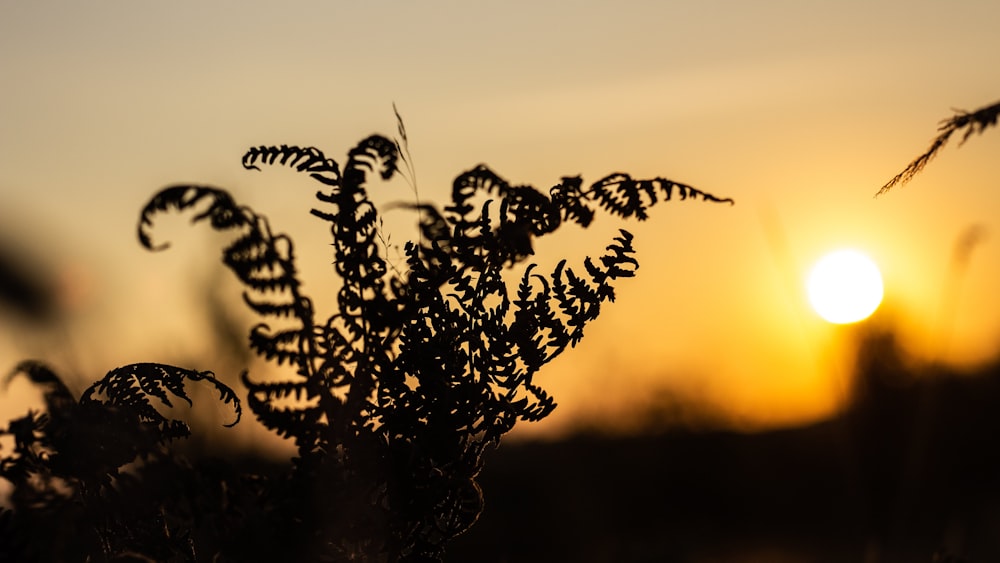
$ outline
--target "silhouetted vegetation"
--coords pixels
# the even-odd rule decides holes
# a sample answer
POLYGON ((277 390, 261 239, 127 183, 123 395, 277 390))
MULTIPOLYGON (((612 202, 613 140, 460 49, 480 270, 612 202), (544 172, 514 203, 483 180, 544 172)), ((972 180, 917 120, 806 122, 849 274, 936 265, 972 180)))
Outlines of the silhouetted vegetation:
POLYGON ((800 428, 786 428, 755 433, 663 427, 659 433, 615 437, 587 432, 556 442, 511 443, 493 454, 481 477, 485 489, 492 492, 489 507, 476 527, 453 543, 449 560, 457 563, 540 562, 556 561, 597 562, 797 561, 815 563, 868 562, 986 562, 1000 560, 1000 455, 995 442, 1000 430, 1000 362, 963 373, 910 358, 899 347, 892 332, 873 330, 860 343, 849 402, 837 416, 800 428))
POLYGON ((907 183, 927 165, 947 143, 954 133, 964 130, 960 144, 964 143, 974 133, 981 133, 990 127, 995 126, 1000 115, 1000 102, 981 108, 973 112, 957 111, 955 115, 942 121, 938 129, 940 133, 932 142, 928 150, 919 156, 902 171, 881 187, 877 193, 876 197, 888 191, 895 186, 907 183))
POLYGON ((539 421, 551 412, 556 402, 533 381, 538 369, 581 340, 585 327, 615 295, 614 281, 635 275, 632 235, 622 230, 598 259, 587 258, 575 269, 564 259, 549 273, 530 265, 508 286, 509 269, 532 256, 535 240, 570 222, 587 228, 598 210, 643 221, 654 204, 675 199, 733 202, 660 177, 641 181, 616 172, 586 187, 580 177, 565 177, 546 194, 528 186, 512 185, 482 164, 455 179, 450 203, 442 209, 422 202, 396 204, 418 214, 418 239, 405 244, 405 268, 390 267, 381 252, 380 215, 368 195, 376 182, 391 179, 408 162, 406 133, 400 120, 398 141, 374 134, 351 149, 343 168, 316 148, 265 146, 251 148, 242 159, 247 170, 275 164, 304 172, 321 185, 312 216, 330 224, 335 272, 343 282, 337 291, 337 313, 319 318, 298 278, 291 238, 273 232, 265 217, 236 202, 226 190, 202 185, 176 185, 158 192, 141 212, 138 235, 144 247, 158 251, 168 245, 153 243, 154 220, 163 213, 190 213, 192 221, 233 236, 222 252, 222 261, 244 285, 243 301, 262 321, 250 330, 249 346, 256 354, 285 369, 286 379, 264 379, 244 373, 245 400, 207 372, 154 364, 138 364, 115 369, 75 400, 54 373, 40 363, 25 362, 16 369, 44 389, 47 409, 13 421, 3 434, 13 437, 14 448, 0 466, 0 474, 14 484, 13 509, 0 514, 0 560, 179 561, 439 561, 448 542, 472 526, 484 507, 478 479, 485 455, 519 421, 539 421), (185 384, 212 384, 239 417, 243 403, 262 425, 295 443, 297 454, 286 466, 256 470, 213 461, 186 461, 168 446, 191 432, 187 424, 159 412, 179 400, 191 402, 185 384))

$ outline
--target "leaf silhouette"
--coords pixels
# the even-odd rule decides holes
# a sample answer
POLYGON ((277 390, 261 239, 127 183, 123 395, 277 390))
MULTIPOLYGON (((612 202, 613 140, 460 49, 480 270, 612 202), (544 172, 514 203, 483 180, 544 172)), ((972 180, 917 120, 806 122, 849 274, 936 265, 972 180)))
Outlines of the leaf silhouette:
MULTIPOLYGON (((166 213, 190 213, 192 222, 232 236, 221 250, 221 261, 243 283, 243 303, 261 320, 248 331, 249 349, 274 366, 292 367, 278 380, 241 374, 249 409, 261 424, 298 447, 288 474, 254 487, 267 525, 254 530, 271 529, 294 560, 441 561, 447 542, 473 525, 484 507, 477 479, 486 452, 520 421, 541 421, 557 407, 554 399, 533 379, 543 366, 580 341, 605 302, 614 301, 616 280, 634 276, 637 268, 631 234, 622 229, 599 256, 563 260, 548 274, 531 263, 515 278, 510 267, 528 261, 538 241, 568 222, 588 227, 600 212, 644 221, 655 204, 688 199, 730 204, 734 202, 664 178, 637 180, 624 173, 612 173, 587 187, 579 176, 566 176, 546 192, 527 185, 514 185, 483 164, 461 173, 452 184, 451 200, 441 207, 419 201, 390 204, 416 213, 416 237, 403 245, 404 269, 386 265, 381 214, 370 195, 399 172, 416 191, 416 180, 405 128, 397 112, 399 140, 372 134, 349 150, 343 167, 316 148, 287 145, 251 147, 242 158, 244 168, 261 172, 270 165, 306 173, 320 184, 311 216, 330 225, 333 269, 341 281, 333 314, 319 318, 299 279, 293 242, 287 235, 273 233, 265 216, 237 203, 225 189, 196 185, 171 185, 153 196, 139 215, 138 239, 149 250, 164 250, 170 242, 154 243, 156 219, 166 213)), ((44 388, 50 412, 73 412, 56 425, 43 415, 28 416, 8 432, 17 435, 21 457, 3 467, 3 475, 26 487, 28 473, 47 464, 33 453, 57 425, 67 437, 65 422, 86 412, 102 413, 106 424, 137 429, 135 437, 100 453, 86 469, 76 465, 61 472, 101 476, 106 496, 112 479, 128 479, 118 468, 139 454, 151 456, 168 442, 191 433, 185 422, 166 418, 158 408, 191 401, 184 388, 189 381, 211 384, 240 419, 242 405, 233 392, 210 373, 151 363, 120 367, 87 389, 77 404, 51 371, 37 364, 23 364, 19 371, 44 388)), ((161 525, 157 541, 178 553, 195 545, 175 541, 161 525)), ((254 557, 240 550, 240 560, 254 557)))
POLYGON ((882 195, 894 187, 906 184, 925 168, 928 163, 944 148, 953 134, 964 129, 964 134, 959 144, 964 144, 975 132, 980 134, 988 128, 996 126, 1000 112, 1000 101, 972 112, 956 111, 955 115, 941 122, 938 129, 939 133, 932 142, 929 148, 910 163, 899 173, 880 188, 875 197, 882 195))

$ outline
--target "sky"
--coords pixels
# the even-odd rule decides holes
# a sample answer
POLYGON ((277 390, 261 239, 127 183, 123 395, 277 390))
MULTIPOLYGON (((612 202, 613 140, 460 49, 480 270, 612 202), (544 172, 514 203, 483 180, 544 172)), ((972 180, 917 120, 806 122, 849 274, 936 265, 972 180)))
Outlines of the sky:
MULTIPOLYGON (((641 266, 636 278, 619 282, 617 302, 605 307, 580 346, 555 361, 536 381, 554 394, 560 406, 550 418, 518 433, 552 435, 578 425, 628 426, 628 413, 666 401, 691 398, 741 429, 794 424, 826 417, 843 402, 853 343, 876 324, 897 331, 904 346, 919 358, 970 367, 994 358, 1000 342, 1000 163, 1000 130, 949 147, 913 182, 874 199, 877 189, 928 146, 941 119, 999 101, 1000 3, 992 1, 839 1, 505 2, 132 2, 113 0, 99 3, 3 2, 0 12, 0 243, 22 255, 57 294, 59 320, 45 324, 20 322, 13 311, 0 309, 0 373, 26 358, 41 359, 75 378, 77 391, 118 365, 142 361, 210 363, 221 345, 204 310, 207 298, 238 296, 239 287, 217 264, 219 240, 166 218, 158 229, 175 244, 165 253, 143 251, 134 235, 139 211, 157 189, 184 181, 225 187, 295 239, 307 290, 320 305, 332 306, 329 242, 322 222, 307 219, 314 187, 308 177, 284 170, 245 171, 239 159, 250 146, 288 144, 317 147, 339 162, 353 145, 370 133, 395 134, 394 103, 406 124, 420 199, 444 203, 455 175, 485 162, 509 182, 547 189, 569 174, 593 181, 618 170, 641 178, 666 177, 736 201, 735 206, 679 201, 654 209, 648 222, 624 224, 604 215, 587 231, 568 231, 536 245, 540 264, 599 254, 620 226, 634 232, 641 266), (808 308, 803 281, 811 264, 827 251, 855 247, 875 259, 885 278, 885 302, 872 321, 844 327, 826 324, 808 308), (952 267, 956 245, 971 228, 983 235, 961 268, 952 267)), ((405 219, 395 218, 395 242, 413 236, 405 219)), ((388 197, 412 197, 409 186, 396 184, 388 197)), ((235 306, 237 322, 253 321, 235 306)))

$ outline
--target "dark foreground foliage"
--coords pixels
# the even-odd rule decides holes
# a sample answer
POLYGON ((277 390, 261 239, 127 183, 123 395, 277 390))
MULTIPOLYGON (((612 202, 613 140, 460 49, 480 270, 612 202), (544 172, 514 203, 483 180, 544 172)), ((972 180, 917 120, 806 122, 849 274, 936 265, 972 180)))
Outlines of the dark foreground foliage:
POLYGON ((597 317, 602 303, 615 300, 613 282, 636 272, 631 235, 623 230, 597 259, 586 258, 576 270, 564 260, 548 273, 529 265, 509 287, 504 274, 533 254, 534 241, 569 222, 588 227, 597 211, 643 220, 655 203, 676 199, 733 202, 663 178, 639 181, 619 172, 585 187, 580 177, 566 177, 548 192, 510 184, 483 165, 456 178, 450 203, 442 209, 422 203, 397 204, 418 213, 418 239, 405 244, 406 271, 389 267, 381 252, 380 217, 368 190, 396 175, 407 161, 406 134, 400 121, 399 142, 374 134, 352 149, 343 168, 315 148, 261 146, 248 151, 242 161, 247 170, 269 165, 291 167, 320 183, 314 217, 330 224, 335 272, 343 280, 337 294, 338 311, 328 318, 318 317, 297 276, 293 243, 287 236, 273 233, 266 219, 216 187, 176 185, 158 192, 140 214, 139 241, 150 250, 166 248, 153 242, 154 221, 161 213, 180 212, 232 236, 221 255, 244 286, 244 302, 262 321, 249 332, 250 349, 288 372, 286 380, 243 376, 248 410, 267 428, 294 442, 298 452, 286 470, 257 475, 218 462, 193 464, 166 447, 191 429, 156 410, 188 398, 185 382, 214 385, 239 418, 243 402, 209 373, 149 363, 115 369, 75 401, 54 373, 38 363, 24 363, 16 370, 45 388, 48 411, 14 420, 6 431, 16 442, 0 469, 15 486, 13 511, 0 512, 0 560, 158 561, 440 561, 447 542, 469 528, 481 514, 484 500, 477 479, 484 457, 518 421, 540 421, 556 407, 552 398, 533 382, 538 369, 581 340, 585 326, 597 317))
POLYGON ((996 443, 1000 430, 1000 361, 963 373, 913 361, 900 352, 891 333, 876 330, 862 341, 850 403, 837 416, 808 426, 754 433, 668 428, 638 436, 617 437, 587 432, 559 442, 508 443, 492 455, 480 479, 491 494, 489 506, 478 525, 454 542, 447 556, 452 563, 638 562, 842 562, 983 563, 1000 561, 1000 455, 996 443))

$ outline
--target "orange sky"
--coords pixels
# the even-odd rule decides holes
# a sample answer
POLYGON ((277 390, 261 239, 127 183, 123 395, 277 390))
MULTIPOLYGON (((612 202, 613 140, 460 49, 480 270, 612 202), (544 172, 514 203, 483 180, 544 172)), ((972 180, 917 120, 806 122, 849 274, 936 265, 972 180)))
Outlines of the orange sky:
MULTIPOLYGON (((580 174, 591 181, 618 170, 640 177, 664 176, 736 200, 736 207, 687 203, 654 209, 650 222, 625 226, 635 234, 641 267, 638 278, 619 284, 619 302, 607 307, 578 350, 570 351, 540 377, 561 407, 534 432, 562 428, 581 415, 592 420, 628 411, 622 401, 649 402, 667 390, 698 395, 738 420, 754 424, 798 421, 823 415, 834 407, 853 329, 827 326, 806 308, 802 281, 811 262, 833 247, 852 246, 867 251, 882 267, 891 314, 915 351, 965 364, 988 359, 1000 343, 1000 188, 1000 130, 949 148, 911 183, 875 201, 874 192, 925 148, 950 108, 974 109, 1000 99, 998 2, 733 1, 501 3, 419 2, 225 2, 153 5, 114 0, 87 7, 73 3, 3 3, 0 10, 0 238, 21 247, 61 284, 67 318, 54 330, 18 326, 0 311, 0 372, 27 356, 96 378, 122 363, 208 357, 212 352, 193 308, 204 293, 195 281, 215 280, 217 249, 204 233, 174 229, 175 247, 160 255, 142 251, 133 234, 139 211, 156 189, 173 182, 199 182, 227 187, 294 237, 313 297, 331 280, 325 227, 305 219, 313 188, 308 178, 285 171, 245 172, 239 162, 246 147, 262 144, 315 145, 337 160, 367 133, 394 133, 393 101, 405 117, 422 199, 443 201, 453 176, 484 161, 509 181, 547 188, 564 175, 580 174), (980 223, 987 231, 960 281, 950 321, 940 315, 954 243, 966 229, 980 223)), ((574 232, 539 247, 539 261, 598 253, 619 224, 602 216, 591 233, 574 232)))

